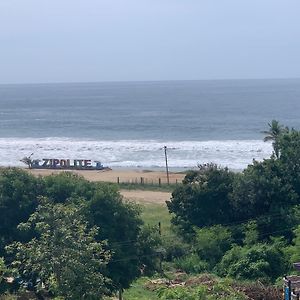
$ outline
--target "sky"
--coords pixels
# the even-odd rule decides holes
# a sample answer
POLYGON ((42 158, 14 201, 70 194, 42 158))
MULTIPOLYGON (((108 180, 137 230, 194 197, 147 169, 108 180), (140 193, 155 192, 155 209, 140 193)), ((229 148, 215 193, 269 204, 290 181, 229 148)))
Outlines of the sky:
POLYGON ((300 0, 294 0, 69 0, 0 0, 0 84, 13 83, 83 82, 106 81, 188 80, 268 78, 300 78, 300 0))

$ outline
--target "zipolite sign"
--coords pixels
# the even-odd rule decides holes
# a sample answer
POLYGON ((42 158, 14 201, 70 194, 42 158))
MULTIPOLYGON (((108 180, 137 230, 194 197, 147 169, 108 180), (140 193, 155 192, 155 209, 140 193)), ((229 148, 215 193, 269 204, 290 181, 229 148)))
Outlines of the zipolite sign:
MULTIPOLYGON (((77 168, 75 167, 84 168, 88 168, 92 167, 92 161, 90 160, 77 159, 73 160, 67 159, 43 159, 42 165, 38 164, 42 167, 49 168, 54 168, 58 167, 63 168, 77 168)), ((96 166, 97 164, 99 162, 96 162, 96 166)))
POLYGON ((37 159, 31 159, 31 156, 28 157, 24 157, 21 161, 27 165, 31 169, 60 169, 73 170, 71 169, 78 170, 96 170, 111 169, 103 166, 100 161, 94 161, 87 159, 73 159, 75 160, 67 159, 59 159, 55 158, 51 159, 49 158, 45 158, 41 160, 37 159))

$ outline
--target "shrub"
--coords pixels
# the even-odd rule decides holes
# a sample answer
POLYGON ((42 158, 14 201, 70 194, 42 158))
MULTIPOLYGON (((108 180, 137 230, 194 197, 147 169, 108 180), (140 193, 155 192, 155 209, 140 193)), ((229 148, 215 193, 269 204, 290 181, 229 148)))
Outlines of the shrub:
POLYGON ((208 263, 200 259, 198 255, 196 254, 190 254, 190 255, 183 257, 175 259, 174 262, 175 267, 176 267, 183 271, 187 273, 191 273, 196 274, 206 271, 210 268, 209 267, 208 263))
POLYGON ((195 250, 201 259, 207 262, 211 269, 219 262, 226 251, 229 250, 232 242, 231 233, 228 229, 220 225, 216 225, 208 228, 196 229, 195 244, 194 243, 195 250))
POLYGON ((287 260, 283 251, 284 247, 281 241, 277 240, 271 244, 261 243, 250 246, 235 246, 227 252, 225 254, 216 269, 219 274, 223 276, 229 276, 237 279, 248 280, 259 280, 273 282, 281 275, 284 274, 288 266, 287 260))
POLYGON ((164 239, 162 240, 163 244, 164 245, 162 245, 165 250, 165 254, 164 257, 166 261, 171 261, 177 258, 183 257, 184 256, 188 253, 190 249, 190 245, 189 245, 180 239, 178 236, 175 235, 170 238, 166 240, 164 239))
POLYGON ((190 300, 207 300, 207 296, 206 289, 203 285, 199 287, 195 288, 186 288, 182 287, 170 288, 165 288, 159 289, 157 293, 162 300, 183 300, 181 299, 190 300))

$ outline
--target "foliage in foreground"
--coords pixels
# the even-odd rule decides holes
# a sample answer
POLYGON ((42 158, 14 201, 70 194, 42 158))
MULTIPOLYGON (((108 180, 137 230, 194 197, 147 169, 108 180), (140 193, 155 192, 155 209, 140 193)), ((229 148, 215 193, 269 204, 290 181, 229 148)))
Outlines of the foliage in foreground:
POLYGON ((168 278, 160 278, 152 279, 142 278, 136 281, 129 290, 125 291, 124 298, 126 300, 131 300, 135 299, 144 300, 152 299, 175 300, 189 299, 190 300, 213 300, 217 299, 226 300, 240 300, 251 299, 258 300, 262 299, 271 300, 278 300, 282 295, 282 291, 278 288, 257 282, 253 282, 253 283, 219 278, 214 275, 209 274, 205 274, 194 276, 185 276, 181 273, 174 273, 173 276, 176 276, 172 279, 168 278))
POLYGON ((260 162, 255 161, 241 173, 233 173, 226 168, 222 168, 212 163, 199 166, 199 170, 189 172, 183 181, 183 185, 176 188, 172 194, 172 199, 167 204, 170 212, 174 214, 172 222, 180 227, 184 233, 193 233, 193 227, 204 227, 216 225, 227 225, 243 223, 252 220, 256 220, 260 240, 265 240, 273 235, 278 236, 283 235, 291 241, 293 226, 300 223, 299 215, 296 208, 300 203, 300 131, 285 128, 275 121, 270 124, 270 129, 267 133, 267 140, 273 140, 274 153, 270 158, 260 162))
POLYGON ((35 238, 26 243, 16 242, 8 246, 8 250, 15 253, 16 259, 13 264, 28 281, 34 282, 39 281, 37 289, 41 291, 43 283, 49 292, 56 296, 61 296, 65 299, 97 299, 108 292, 106 286, 109 280, 103 276, 103 272, 110 258, 110 253, 105 249, 105 242, 97 242, 95 238, 98 233, 98 228, 94 227, 88 230, 88 224, 83 218, 79 208, 72 204, 67 205, 57 204, 55 205, 45 199, 41 199, 41 203, 26 223, 22 223, 18 226, 24 230, 33 229, 37 234, 35 238))
POLYGON ((222 276, 228 276, 232 278, 236 278, 242 280, 259 280, 263 282, 275 282, 277 278, 283 275, 288 269, 288 260, 284 253, 284 246, 280 240, 276 240, 272 243, 258 243, 251 246, 244 246, 244 247, 235 245, 227 252, 226 252, 221 261, 216 267, 218 273, 222 276))
POLYGON ((199 166, 199 170, 189 172, 186 176, 182 185, 175 188, 171 200, 167 202, 169 212, 173 213, 172 222, 179 230, 184 238, 191 246, 190 254, 175 261, 177 266, 181 266, 187 272, 192 273, 202 269, 212 271, 222 275, 241 279, 260 280, 267 282, 275 282, 278 277, 283 275, 291 269, 291 263, 300 259, 297 249, 299 245, 299 229, 294 230, 300 223, 300 131, 283 127, 276 121, 271 122, 265 140, 271 140, 274 151, 270 158, 260 162, 254 161, 241 173, 234 173, 225 168, 220 167, 212 163, 199 166))
MULTIPOLYGON (((12 168, 0 170, 0 215, 1 219, 0 226, 0 256, 3 256, 8 265, 15 259, 13 255, 22 255, 28 259, 31 254, 35 254, 37 259, 41 259, 40 264, 48 265, 46 250, 41 256, 37 255, 40 247, 51 246, 53 251, 57 247, 57 259, 65 259, 60 239, 55 239, 51 234, 47 235, 42 234, 40 226, 46 220, 39 220, 37 216, 41 207, 38 207, 40 199, 48 199, 55 214, 66 212, 65 226, 61 218, 61 228, 71 224, 71 217, 67 217, 67 212, 74 213, 73 221, 83 222, 87 233, 93 234, 96 243, 102 244, 103 239, 106 243, 103 249, 109 253, 110 259, 101 272, 104 278, 108 278, 110 283, 108 287, 111 292, 128 287, 133 280, 141 275, 141 270, 147 273, 153 272, 157 266, 157 249, 160 241, 151 229, 144 229, 144 225, 140 215, 141 211, 137 205, 123 200, 115 185, 100 183, 90 182, 79 176, 67 172, 42 178, 35 178, 23 170, 12 168), (16 251, 8 253, 4 248, 14 241, 16 251), (27 230, 20 230, 20 223, 27 224, 27 230), (32 253, 26 253, 25 245, 30 246, 32 253), (99 231, 94 229, 99 227, 99 231)), ((40 273, 35 277, 45 279, 42 269, 35 269, 33 273, 40 273)), ((79 290, 81 279, 84 286, 84 276, 77 274, 77 286, 79 290)), ((21 280, 26 281, 28 274, 23 272, 25 270, 20 269, 21 280)), ((76 243, 70 245, 67 252, 77 251, 76 243)), ((48 288, 56 286, 53 279, 52 284, 48 283, 48 288)), ((75 278, 66 278, 66 280, 75 280, 75 278)), ((62 232, 58 235, 68 234, 66 232, 62 232)), ((49 213, 49 218, 55 215, 49 213)), ((16 260, 22 259, 18 256, 16 260)), ((59 220, 55 217, 55 222, 59 220)))

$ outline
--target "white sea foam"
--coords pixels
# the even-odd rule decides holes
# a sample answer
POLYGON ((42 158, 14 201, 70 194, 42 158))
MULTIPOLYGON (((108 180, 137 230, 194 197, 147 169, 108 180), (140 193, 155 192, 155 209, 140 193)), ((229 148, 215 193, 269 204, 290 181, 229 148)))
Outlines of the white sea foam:
POLYGON ((150 168, 163 168, 165 164, 163 147, 166 145, 168 149, 169 166, 175 168, 191 168, 196 166, 201 163, 213 162, 223 166, 238 170, 245 168, 253 159, 260 160, 269 157, 272 151, 271 144, 258 140, 235 140, 213 141, 168 141, 164 142, 153 140, 126 140, 104 141, 63 138, 43 138, 39 139, 19 138, 0 138, 0 166, 22 166, 20 159, 33 153, 33 158, 37 159, 48 158, 59 158, 100 160, 105 165, 113 167, 150 168))

